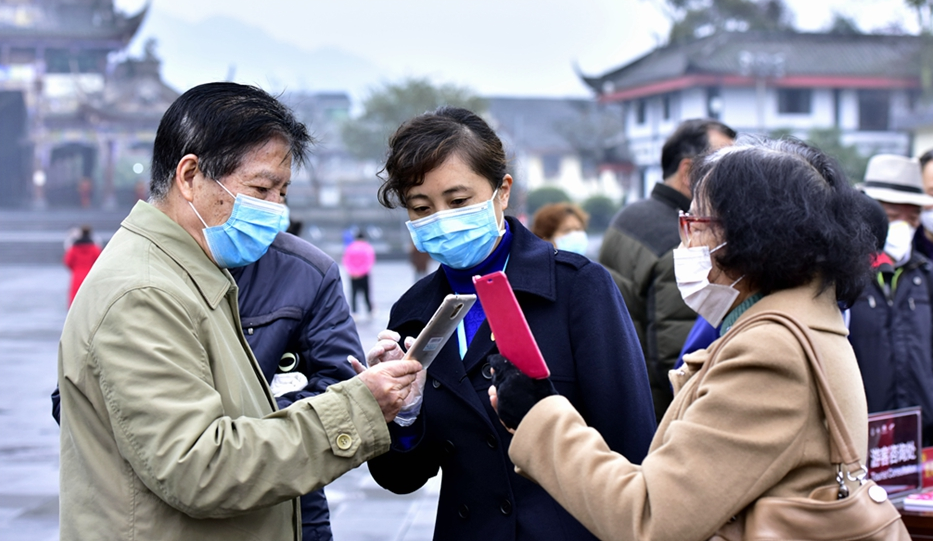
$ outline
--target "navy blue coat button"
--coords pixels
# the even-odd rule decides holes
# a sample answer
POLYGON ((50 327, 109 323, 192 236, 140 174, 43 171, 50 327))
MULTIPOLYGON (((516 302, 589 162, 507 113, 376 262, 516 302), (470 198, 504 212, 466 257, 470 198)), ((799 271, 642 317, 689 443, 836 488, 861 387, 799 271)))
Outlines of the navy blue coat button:
POLYGON ((488 380, 492 380, 492 369, 491 364, 487 363, 482 366, 482 367, 481 371, 484 378, 488 380))
POLYGON ((500 510, 503 514, 504 515, 508 516, 511 514, 512 510, 512 504, 509 500, 505 499, 507 500, 503 500, 500 506, 500 510))
POLYGON ((469 516, 469 507, 465 504, 461 504, 458 513, 459 517, 463 519, 467 519, 469 516))
POLYGON ((487 445, 492 449, 496 449, 497 447, 497 440, 494 434, 489 433, 491 434, 487 434, 486 439, 487 445))
POLYGON ((432 381, 432 385, 434 389, 438 389, 441 387, 441 383, 437 379, 433 379, 432 381))

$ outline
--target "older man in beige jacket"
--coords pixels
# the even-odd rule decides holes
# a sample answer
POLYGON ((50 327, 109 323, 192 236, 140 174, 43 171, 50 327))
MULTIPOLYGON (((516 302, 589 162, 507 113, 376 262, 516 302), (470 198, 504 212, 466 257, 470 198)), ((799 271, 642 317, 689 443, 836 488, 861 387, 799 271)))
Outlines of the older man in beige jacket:
POLYGON ((78 294, 66 321, 59 349, 59 379, 62 401, 61 464, 61 538, 71 540, 297 540, 302 532, 297 497, 322 486, 390 447, 387 424, 398 411, 420 366, 414 361, 380 364, 325 392, 280 411, 240 330, 236 284, 226 269, 258 260, 288 217, 283 201, 294 160, 301 161, 310 137, 287 109, 260 89, 218 82, 189 90, 166 111, 155 140, 150 203, 138 203, 98 260, 78 294))

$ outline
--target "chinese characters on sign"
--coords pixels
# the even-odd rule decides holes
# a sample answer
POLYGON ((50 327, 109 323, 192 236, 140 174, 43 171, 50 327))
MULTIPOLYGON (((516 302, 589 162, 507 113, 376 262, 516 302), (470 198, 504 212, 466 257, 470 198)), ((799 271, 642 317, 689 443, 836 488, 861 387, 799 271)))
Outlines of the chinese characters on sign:
POLYGON ((919 490, 922 486, 920 417, 920 408, 915 407, 869 415, 868 477, 883 487, 892 495, 902 494, 919 490))

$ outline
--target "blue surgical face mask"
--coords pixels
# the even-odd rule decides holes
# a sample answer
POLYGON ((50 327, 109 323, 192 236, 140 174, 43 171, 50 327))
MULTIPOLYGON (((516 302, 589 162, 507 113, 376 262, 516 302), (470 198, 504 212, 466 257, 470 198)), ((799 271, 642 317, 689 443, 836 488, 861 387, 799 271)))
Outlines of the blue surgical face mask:
POLYGON ((478 265, 492 253, 498 240, 504 233, 504 229, 500 229, 493 202, 497 194, 497 189, 490 200, 461 208, 440 211, 421 219, 405 222, 408 228, 415 246, 419 251, 428 253, 433 258, 443 264, 455 269, 466 269, 478 265))
POLYGON ((219 182, 215 180, 235 200, 231 214, 225 223, 217 226, 209 227, 190 201, 189 204, 204 226, 203 233, 214 261, 222 268, 232 268, 241 267, 255 262, 265 254, 278 233, 287 229, 289 222, 289 212, 287 206, 259 199, 241 194, 235 195, 219 182))
POLYGON ((554 239, 557 249, 560 250, 576 253, 585 256, 588 248, 588 237, 586 232, 581 230, 576 230, 560 236, 554 239))

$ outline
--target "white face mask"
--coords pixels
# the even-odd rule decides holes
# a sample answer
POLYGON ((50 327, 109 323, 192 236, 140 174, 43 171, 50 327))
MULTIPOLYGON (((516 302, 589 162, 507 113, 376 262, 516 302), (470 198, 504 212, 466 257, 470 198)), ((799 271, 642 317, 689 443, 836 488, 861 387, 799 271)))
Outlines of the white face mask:
POLYGON ((933 208, 922 211, 920 217, 921 224, 924 229, 929 232, 933 233, 933 208))
POLYGON ((742 279, 741 277, 729 286, 710 283, 708 279, 709 272, 713 268, 711 254, 727 243, 723 243, 711 251, 706 245, 688 248, 677 248, 673 250, 675 275, 678 288, 685 303, 714 327, 718 327, 728 313, 740 292, 732 287, 742 279))
POLYGON ((588 237, 586 232, 581 230, 577 230, 558 237, 554 239, 556 247, 560 250, 573 252, 581 255, 585 255, 588 247, 588 237))
POLYGON ((894 261, 896 265, 900 265, 909 260, 911 253, 912 241, 916 230, 905 221, 900 220, 889 223, 889 228, 884 248, 884 252, 890 256, 894 261))

